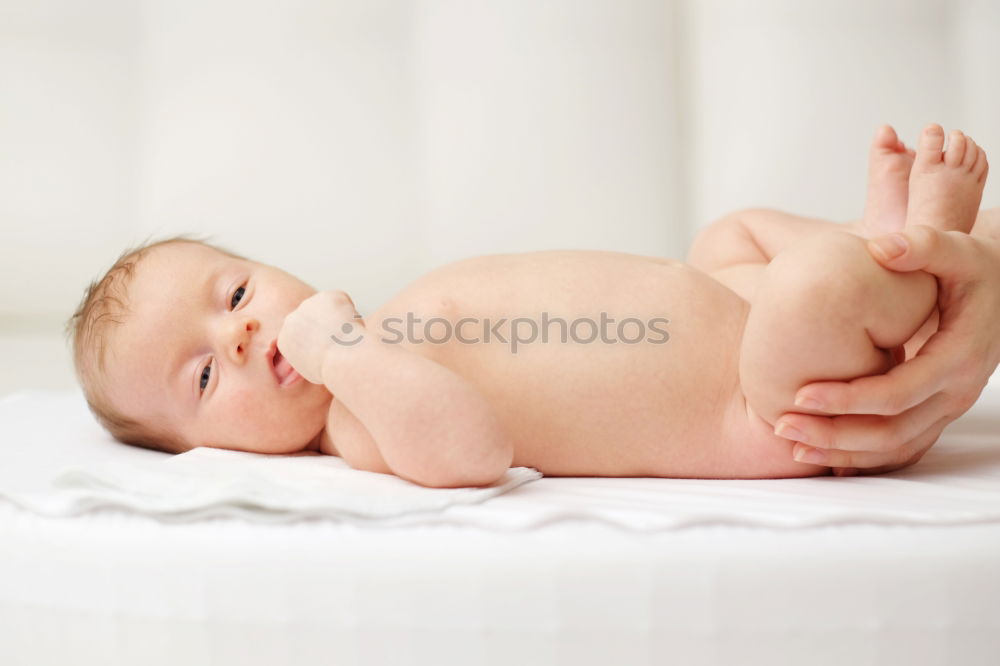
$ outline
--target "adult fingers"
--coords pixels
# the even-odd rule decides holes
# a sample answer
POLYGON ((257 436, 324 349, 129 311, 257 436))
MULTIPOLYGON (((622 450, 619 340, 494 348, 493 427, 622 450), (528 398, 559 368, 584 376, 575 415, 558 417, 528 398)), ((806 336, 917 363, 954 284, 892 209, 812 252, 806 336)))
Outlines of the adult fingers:
POLYGON ((977 240, 967 234, 957 231, 941 231, 925 225, 915 225, 891 234, 872 238, 867 244, 868 250, 877 261, 887 268, 898 271, 923 270, 948 281, 978 278, 980 271, 976 262, 969 262, 970 255, 979 255, 977 240))
POLYGON ((929 353, 926 344, 914 358, 895 366, 885 374, 857 378, 846 382, 830 381, 811 382, 798 390, 794 401, 796 406, 825 412, 829 414, 865 414, 888 415, 898 414, 923 402, 940 391, 952 364, 951 357, 929 353))
POLYGON ((895 450, 927 431, 952 410, 952 398, 943 392, 932 396, 927 400, 895 416, 865 415, 849 415, 828 417, 797 413, 783 414, 776 422, 775 434, 816 448, 861 452, 883 452, 895 450))
POLYGON ((860 475, 878 474, 902 468, 918 461, 935 443, 943 430, 951 420, 948 416, 938 421, 930 428, 902 446, 890 451, 849 451, 816 449, 797 442, 793 448, 794 459, 804 462, 832 467, 835 475, 838 469, 853 470, 860 475), (823 458, 816 457, 809 457, 817 454, 823 458))
POLYGON ((795 405, 832 414, 897 414, 911 408, 947 386, 952 393, 962 394, 975 399, 1000 359, 1000 287, 1000 246, 997 242, 973 237, 957 232, 941 232, 919 225, 890 236, 907 237, 909 250, 892 262, 882 262, 886 267, 905 271, 922 269, 935 274, 939 283, 938 306, 939 318, 937 330, 910 360, 894 367, 884 375, 857 379, 850 382, 817 382, 799 388, 795 405))

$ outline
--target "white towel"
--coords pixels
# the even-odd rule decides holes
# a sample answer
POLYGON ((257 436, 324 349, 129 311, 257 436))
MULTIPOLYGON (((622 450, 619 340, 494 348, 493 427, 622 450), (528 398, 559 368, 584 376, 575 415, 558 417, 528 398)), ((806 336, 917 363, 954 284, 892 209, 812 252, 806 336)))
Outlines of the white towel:
POLYGON ((451 506, 477 504, 542 476, 538 471, 524 467, 510 468, 500 480, 486 488, 427 488, 392 475, 354 470, 339 457, 315 454, 274 456, 202 447, 175 456, 120 444, 103 431, 88 411, 81 392, 25 391, 0 398, 0 429, 4 462, 0 467, 0 495, 22 507, 46 516, 68 516, 99 508, 118 508, 176 522, 218 516, 241 516, 261 523, 319 517, 374 521, 431 514, 451 506))
POLYGON ((257 520, 284 520, 289 513, 302 518, 345 515, 359 518, 382 519, 420 512, 439 511, 453 504, 475 504, 542 476, 538 471, 524 467, 512 468, 492 486, 481 488, 427 488, 392 475, 355 470, 339 457, 316 454, 274 456, 202 447, 163 460, 141 463, 115 462, 64 469, 54 480, 54 486, 65 491, 34 499, 36 511, 59 514, 74 513, 94 507, 112 506, 171 519, 193 519, 211 515, 245 515, 257 520))

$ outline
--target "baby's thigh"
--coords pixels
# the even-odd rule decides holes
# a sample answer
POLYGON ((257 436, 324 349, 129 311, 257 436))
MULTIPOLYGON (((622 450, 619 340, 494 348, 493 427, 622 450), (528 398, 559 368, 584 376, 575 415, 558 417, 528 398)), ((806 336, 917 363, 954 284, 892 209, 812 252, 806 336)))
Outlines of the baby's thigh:
MULTIPOLYGON (((826 473, 828 468, 794 462, 791 441, 775 436, 771 427, 749 410, 739 379, 739 351, 751 305, 704 272, 683 270, 680 277, 668 285, 671 338, 658 358, 649 357, 623 374, 634 393, 617 395, 614 411, 636 414, 625 427, 625 432, 658 432, 657 446, 650 448, 646 439, 628 438, 619 433, 615 438, 615 454, 621 454, 628 441, 634 442, 631 452, 653 451, 654 459, 645 471, 654 476, 706 478, 779 478, 813 476, 826 473)), ((604 389, 601 400, 609 400, 611 393, 604 389)), ((611 378, 617 375, 610 368, 603 374, 611 378)))
POLYGON ((862 239, 843 233, 831 232, 811 237, 781 253, 768 265, 749 312, 740 348, 740 383, 751 410, 768 423, 774 423, 780 414, 791 411, 807 411, 794 406, 794 395, 804 384, 821 380, 846 380, 861 376, 885 373, 894 363, 892 354, 874 346, 865 325, 874 295, 871 290, 877 282, 872 270, 883 271, 868 254, 862 239))
POLYGON ((762 479, 769 478, 792 478, 830 475, 829 467, 800 463, 793 459, 793 449, 795 442, 775 435, 772 426, 753 411, 747 403, 741 389, 732 396, 731 407, 725 420, 722 442, 725 448, 727 465, 734 470, 732 478, 762 479))

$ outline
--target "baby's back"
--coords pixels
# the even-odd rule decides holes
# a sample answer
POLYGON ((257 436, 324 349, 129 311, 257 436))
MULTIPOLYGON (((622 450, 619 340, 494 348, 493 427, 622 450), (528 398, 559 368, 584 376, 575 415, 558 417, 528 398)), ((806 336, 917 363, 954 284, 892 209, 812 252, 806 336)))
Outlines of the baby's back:
POLYGON ((768 443, 748 427, 737 373, 739 344, 749 305, 734 292, 701 271, 673 260, 604 251, 563 250, 476 257, 440 267, 417 280, 366 319, 367 327, 385 340, 396 342, 447 367, 469 380, 488 398, 515 442, 514 466, 528 466, 554 476, 633 476, 724 477, 769 476, 775 470, 772 456, 757 450, 768 443))

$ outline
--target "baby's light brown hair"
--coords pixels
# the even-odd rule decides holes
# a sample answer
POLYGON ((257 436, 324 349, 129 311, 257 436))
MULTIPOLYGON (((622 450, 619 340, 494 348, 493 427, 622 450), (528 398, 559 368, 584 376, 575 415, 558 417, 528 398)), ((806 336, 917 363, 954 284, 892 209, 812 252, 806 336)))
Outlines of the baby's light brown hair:
POLYGON ((106 354, 113 326, 122 324, 130 313, 128 295, 136 268, 145 256, 155 248, 175 243, 197 243, 242 261, 247 258, 190 234, 183 234, 155 241, 148 239, 136 246, 124 250, 103 277, 89 284, 76 310, 64 326, 68 344, 72 344, 72 355, 75 373, 89 408, 99 423, 117 440, 123 443, 169 453, 180 453, 188 448, 177 432, 164 424, 142 422, 119 410, 110 400, 106 380, 106 354))

